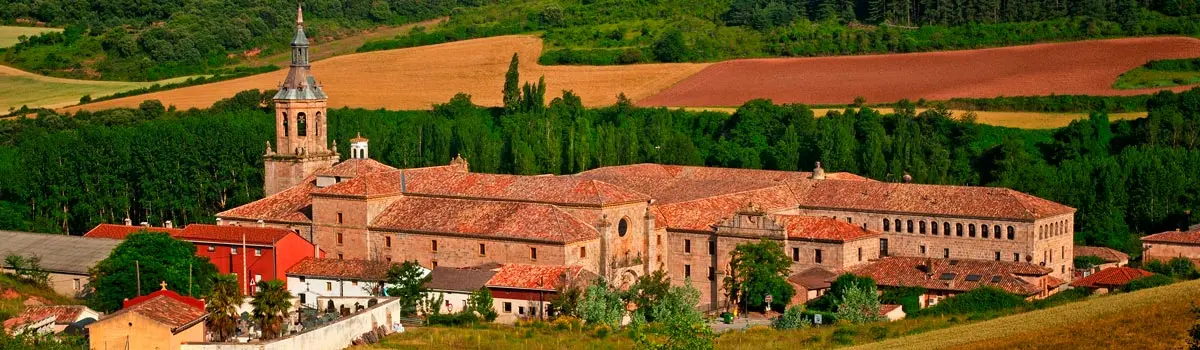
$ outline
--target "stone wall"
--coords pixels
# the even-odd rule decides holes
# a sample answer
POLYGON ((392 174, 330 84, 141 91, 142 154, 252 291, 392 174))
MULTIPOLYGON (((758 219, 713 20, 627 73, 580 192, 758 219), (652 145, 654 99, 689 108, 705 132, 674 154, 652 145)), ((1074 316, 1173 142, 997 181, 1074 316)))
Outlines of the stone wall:
POLYGON ((1178 243, 1152 242, 1146 242, 1142 245, 1146 248, 1143 254, 1145 262, 1158 260, 1165 263, 1174 258, 1179 257, 1189 258, 1200 267, 1200 245, 1194 245, 1178 243))
POLYGON ((390 332, 392 323, 398 321, 400 317, 401 307, 398 299, 382 299, 379 304, 362 312, 326 325, 294 335, 267 342, 253 343, 186 343, 181 346, 180 350, 310 350, 343 349, 349 347, 355 339, 376 328, 382 326, 390 332))
POLYGON ((374 232, 381 236, 392 236, 393 243, 388 253, 394 261, 415 260, 424 266, 431 268, 435 266, 456 267, 468 267, 491 263, 512 263, 542 265, 561 265, 565 263, 567 247, 560 244, 537 243, 508 240, 442 235, 384 232, 374 232), (531 248, 536 248, 537 258, 533 258, 531 248), (433 241, 437 241, 437 251, 433 249, 433 241), (485 247, 482 255, 480 251, 481 243, 485 247))

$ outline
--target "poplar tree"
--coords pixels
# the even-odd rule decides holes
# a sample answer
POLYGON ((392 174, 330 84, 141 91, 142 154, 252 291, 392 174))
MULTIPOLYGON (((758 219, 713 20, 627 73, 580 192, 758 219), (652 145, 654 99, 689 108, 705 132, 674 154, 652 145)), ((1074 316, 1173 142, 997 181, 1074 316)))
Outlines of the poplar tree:
POLYGON ((519 78, 519 57, 517 53, 514 53, 511 60, 508 71, 506 72, 503 93, 503 100, 505 111, 509 113, 515 112, 519 109, 521 102, 521 90, 519 78))

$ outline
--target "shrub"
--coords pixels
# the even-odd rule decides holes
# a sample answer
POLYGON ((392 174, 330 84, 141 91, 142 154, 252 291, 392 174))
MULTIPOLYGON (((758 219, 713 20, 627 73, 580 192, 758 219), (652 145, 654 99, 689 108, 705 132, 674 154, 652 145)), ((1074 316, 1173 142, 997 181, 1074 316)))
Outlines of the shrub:
POLYGON ((838 319, 836 314, 829 312, 808 309, 801 312, 804 317, 804 319, 810 322, 814 325, 828 325, 836 323, 838 319), (816 315, 821 315, 821 322, 818 324, 816 321, 816 315))
POLYGON ((1167 285, 1175 282, 1175 279, 1169 276, 1162 274, 1156 274, 1154 275, 1148 276, 1136 279, 1131 281, 1122 288, 1122 291, 1128 292, 1133 291, 1167 285))
POLYGON ((1091 289, 1085 288, 1076 288, 1064 291, 1055 294, 1047 298, 1034 301, 1032 304, 1033 308, 1041 309, 1060 305, 1084 299, 1090 296, 1095 292, 1091 289))
POLYGON ((968 315, 978 313, 987 313, 1000 312, 1025 306, 1029 304, 1023 297, 992 287, 983 287, 946 299, 937 305, 920 310, 909 315, 909 317, 918 317, 932 315, 968 315))
POLYGON ((594 332, 596 337, 601 339, 605 338, 611 333, 612 329, 612 328, 607 325, 603 324, 595 328, 594 332))
POLYGON ((620 293, 609 289, 606 285, 604 281, 597 281, 588 287, 580 304, 580 313, 582 318, 589 324, 603 324, 609 326, 610 329, 619 326, 620 321, 625 313, 624 304, 621 299, 620 293))
POLYGON ((884 304, 891 304, 902 305, 904 313, 908 314, 919 311, 921 308, 920 297, 926 293, 926 289, 918 287, 905 287, 901 288, 894 288, 885 290, 880 298, 880 302, 884 304))
POLYGON ((431 314, 426 319, 426 324, 431 325, 458 326, 477 324, 481 319, 472 312, 465 311, 453 314, 431 314))
POLYGON ((880 309, 880 303, 876 288, 873 284, 867 286, 863 286, 852 284, 844 289, 842 293, 842 298, 839 303, 837 312, 838 318, 857 324, 880 321, 883 318, 879 315, 880 309))
POLYGON ((803 316, 804 306, 794 306, 785 311, 783 314, 774 321, 772 326, 776 329, 781 330, 798 329, 811 327, 812 323, 806 319, 803 316))
POLYGON ((1095 266, 1105 263, 1105 260, 1099 257, 1095 256, 1075 256, 1073 260, 1075 269, 1089 269, 1095 266))

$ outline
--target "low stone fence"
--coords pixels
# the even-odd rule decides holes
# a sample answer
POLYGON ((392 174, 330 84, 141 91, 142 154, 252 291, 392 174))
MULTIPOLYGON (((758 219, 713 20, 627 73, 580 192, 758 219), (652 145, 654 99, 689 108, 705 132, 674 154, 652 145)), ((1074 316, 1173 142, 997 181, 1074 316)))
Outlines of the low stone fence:
POLYGON ((354 341, 364 337, 364 334, 376 332, 367 338, 377 338, 381 328, 383 333, 391 333, 393 322, 399 322, 402 309, 398 299, 392 298, 379 298, 379 304, 366 309, 361 312, 325 325, 296 334, 266 342, 238 343, 186 343, 181 346, 180 350, 283 350, 287 349, 304 350, 320 350, 343 349, 352 345, 354 341))

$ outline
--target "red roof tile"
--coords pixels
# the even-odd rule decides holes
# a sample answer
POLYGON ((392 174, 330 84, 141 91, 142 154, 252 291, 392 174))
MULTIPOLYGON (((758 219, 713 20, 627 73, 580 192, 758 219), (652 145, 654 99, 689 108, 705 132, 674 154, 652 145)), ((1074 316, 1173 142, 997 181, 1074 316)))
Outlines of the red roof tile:
POLYGON ((128 225, 106 224, 101 224, 84 234, 85 237, 96 238, 124 239, 130 234, 143 230, 151 232, 157 232, 166 233, 172 236, 175 236, 182 231, 181 229, 160 227, 132 226, 128 225))
POLYGON ((1070 284, 1075 287, 1098 288, 1110 288, 1123 286, 1136 279, 1153 275, 1153 273, 1140 269, 1128 267, 1115 267, 1105 269, 1074 281, 1070 284))
POLYGON ((361 176, 366 174, 396 170, 397 169, 372 159, 350 159, 340 162, 329 168, 316 171, 317 176, 338 177, 343 177, 347 178, 361 176))
POLYGON ((496 273, 487 281, 486 286, 490 288, 503 288, 553 291, 562 284, 577 277, 582 271, 581 267, 575 266, 537 265, 517 264, 507 264, 500 267, 496 273))
POLYGON ((225 218, 249 220, 259 220, 279 222, 306 223, 311 222, 311 192, 316 190, 315 176, 311 176, 297 185, 256 201, 217 214, 217 218, 225 218))
POLYGON ((880 286, 899 287, 921 287, 932 290, 969 291, 982 286, 991 286, 1013 293, 1023 295, 1031 295, 1039 293, 1043 288, 1025 278, 1047 276, 1052 270, 1029 263, 963 259, 958 260, 911 257, 887 257, 853 269, 854 274, 870 277, 880 286), (925 264, 932 264, 931 268, 925 264))
POLYGON ((786 233, 789 238, 798 239, 845 242, 866 238, 879 236, 880 233, 866 230, 859 226, 830 218, 787 215, 776 216, 777 223, 786 229, 786 233))
POLYGON ((864 181, 828 180, 804 180, 814 182, 813 188, 800 198, 800 206, 808 208, 920 214, 959 217, 1007 219, 1012 220, 1031 220, 1072 213, 1076 210, 1057 203, 1005 188, 891 183, 864 181))
POLYGON ((77 321, 81 314, 88 307, 80 305, 56 305, 54 306, 35 306, 27 308, 21 313, 3 322, 4 329, 11 332, 14 328, 28 323, 40 321, 49 317, 55 317, 54 324, 59 325, 68 325, 77 321))
POLYGON ((533 203, 468 200, 445 198, 405 197, 396 201, 376 217, 370 228, 406 232, 421 232, 466 235, 565 243, 594 239, 599 237, 598 231, 590 225, 581 221, 557 206, 533 203))
POLYGON ((881 304, 880 307, 879 316, 885 316, 889 313, 899 308, 901 308, 901 305, 891 304, 881 304))
MULTIPOLYGON (((203 301, 193 298, 182 296, 170 290, 160 290, 148 295, 125 301, 124 308, 104 318, 101 322, 127 312, 133 312, 174 328, 178 328, 195 324, 207 315, 203 301)), ((173 329, 174 333, 180 330, 173 329)))
POLYGON ((391 264, 376 261, 332 259, 306 257, 287 271, 287 275, 292 276, 321 277, 359 280, 366 281, 381 281, 387 279, 387 273, 390 268, 391 264))
POLYGON ((260 227, 225 225, 193 224, 188 226, 175 238, 191 242, 211 242, 234 243, 242 243, 244 238, 247 244, 271 245, 289 235, 296 233, 286 229, 267 227, 260 227))
POLYGON ((1114 262, 1129 261, 1129 255, 1111 248, 1105 247, 1079 246, 1074 246, 1074 256, 1078 257, 1081 256, 1095 256, 1100 258, 1107 262, 1114 262))
POLYGON ((1200 244, 1200 230, 1191 230, 1187 231, 1168 231, 1146 236, 1141 238, 1142 241, 1147 242, 1181 243, 1184 244, 1200 244))
POLYGON ((698 231, 711 231, 716 223, 724 218, 729 218, 748 203, 753 203, 768 212, 795 207, 794 199, 787 186, 777 185, 776 186, 683 202, 679 202, 656 206, 656 225, 665 226, 672 229, 698 231))

